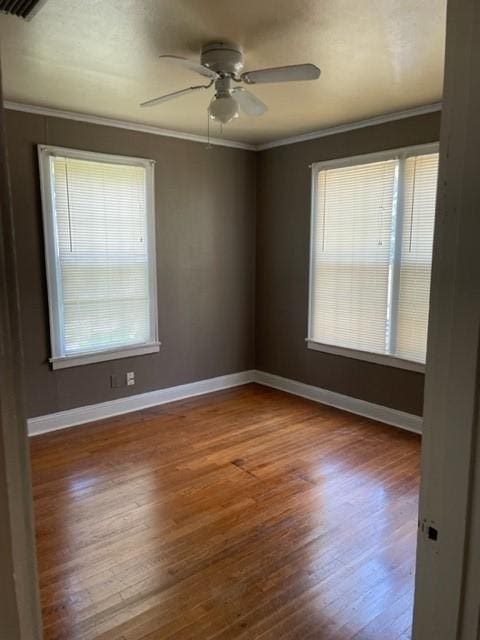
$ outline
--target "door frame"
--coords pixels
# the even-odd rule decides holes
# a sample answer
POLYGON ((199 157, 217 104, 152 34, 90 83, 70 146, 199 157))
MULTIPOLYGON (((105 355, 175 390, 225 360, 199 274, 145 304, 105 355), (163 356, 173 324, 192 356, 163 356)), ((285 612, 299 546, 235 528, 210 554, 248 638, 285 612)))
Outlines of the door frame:
POLYGON ((479 497, 478 474, 475 470, 479 440, 478 430, 480 305, 480 174, 478 167, 480 144, 480 75, 480 2, 476 0, 448 0, 445 78, 440 143, 440 159, 433 261, 425 390, 422 462, 413 635, 414 640, 477 640, 479 632, 479 568, 470 541, 478 522, 479 497))
POLYGON ((0 618, 3 632, 9 640, 42 640, 42 627, 36 561, 29 447, 24 407, 21 335, 13 220, 6 143, 5 123, 0 74, 0 380, 0 574, 2 578, 0 586, 0 618))

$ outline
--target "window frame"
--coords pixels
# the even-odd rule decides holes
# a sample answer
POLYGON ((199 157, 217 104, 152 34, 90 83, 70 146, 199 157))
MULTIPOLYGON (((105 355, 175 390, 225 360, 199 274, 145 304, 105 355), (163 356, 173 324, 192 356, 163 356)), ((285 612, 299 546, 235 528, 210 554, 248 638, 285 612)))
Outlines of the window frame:
MULTIPOLYGON (((336 345, 322 343, 312 338, 312 323, 313 301, 312 289, 313 281, 313 266, 317 204, 317 191, 316 187, 318 174, 321 170, 355 166, 389 160, 405 160, 409 157, 439 152, 439 142, 429 143, 334 159, 314 163, 310 165, 311 173, 310 250, 309 248, 308 320, 306 344, 308 349, 403 369, 419 372, 425 372, 425 363, 404 358, 388 353, 373 352, 336 345)), ((396 205, 394 213, 395 225, 395 243, 393 251, 392 274, 392 283, 391 287, 392 297, 391 305, 395 310, 399 291, 400 275, 402 234, 397 232, 402 228, 402 218, 404 173, 402 169, 405 163, 400 163, 398 179, 396 205)), ((392 313, 391 334, 395 333, 398 314, 392 313)))
POLYGON ((39 167, 44 239, 50 334, 50 345, 51 355, 49 359, 52 369, 58 369, 159 352, 160 344, 158 337, 158 313, 155 222, 154 160, 130 156, 125 156, 40 144, 37 147, 39 167), (50 158, 55 156, 91 161, 144 167, 145 171, 145 194, 147 229, 149 304, 150 318, 150 336, 147 342, 101 350, 87 351, 72 355, 65 355, 63 340, 63 327, 61 299, 61 274, 59 258, 57 224, 53 196, 52 174, 50 168, 50 158))

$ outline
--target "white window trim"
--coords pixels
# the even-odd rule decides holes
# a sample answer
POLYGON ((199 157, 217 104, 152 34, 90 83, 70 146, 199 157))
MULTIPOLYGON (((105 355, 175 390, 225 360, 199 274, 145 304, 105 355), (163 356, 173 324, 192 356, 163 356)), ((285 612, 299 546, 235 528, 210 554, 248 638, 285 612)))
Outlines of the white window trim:
POLYGON ((408 360, 387 354, 370 352, 354 349, 321 343, 315 341, 310 339, 306 339, 308 348, 317 351, 365 361, 392 367, 419 372, 425 372, 426 365, 424 363, 408 360))
POLYGON ((53 369, 58 369, 135 356, 158 352, 161 344, 158 338, 158 317, 155 228, 154 160, 142 158, 101 153, 47 145, 37 145, 38 152, 44 232, 50 332, 51 356, 49 360, 53 369), (148 238, 150 319, 151 335, 149 341, 141 344, 64 356, 60 296, 60 271, 58 263, 58 248, 50 169, 50 157, 56 155, 90 161, 141 166, 145 168, 146 184, 146 203, 148 238))
MULTIPOLYGON (((438 153, 440 143, 436 142, 359 155, 319 162, 311 165, 311 205, 310 228, 309 275, 308 323, 306 343, 308 349, 342 356, 413 371, 425 372, 425 363, 408 360, 388 353, 374 353, 346 347, 321 343, 312 338, 312 295, 315 215, 317 202, 315 185, 318 173, 323 170, 377 162, 382 160, 405 159, 411 156, 433 153, 438 153)), ((396 234, 396 245, 394 249, 394 259, 392 276, 394 280, 392 287, 394 298, 398 298, 398 286, 400 262, 400 241, 399 234, 396 234)), ((401 215, 402 195, 397 198, 397 205, 395 214, 397 230, 401 222, 401 215)), ((395 333, 397 316, 393 313, 394 317, 391 326, 391 334, 395 333)), ((403 177, 400 173, 399 180, 399 187, 403 181, 403 177)), ((403 189, 398 188, 398 193, 403 194, 403 189)))
POLYGON ((80 354, 73 356, 59 357, 54 359, 52 358, 49 359, 53 369, 60 369, 106 361, 154 353, 159 352, 161 343, 156 343, 136 345, 118 349, 104 350, 97 352, 80 354))

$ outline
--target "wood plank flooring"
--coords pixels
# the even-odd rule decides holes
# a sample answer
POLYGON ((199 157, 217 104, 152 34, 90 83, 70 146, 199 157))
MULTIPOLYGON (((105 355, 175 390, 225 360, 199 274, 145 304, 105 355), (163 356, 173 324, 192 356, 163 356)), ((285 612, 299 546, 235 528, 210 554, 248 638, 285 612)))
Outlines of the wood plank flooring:
POLYGON ((259 385, 247 386, 171 404, 84 426, 35 437, 31 441, 40 582, 46 640, 309 640, 406 640, 410 637, 419 475, 420 437, 259 385))

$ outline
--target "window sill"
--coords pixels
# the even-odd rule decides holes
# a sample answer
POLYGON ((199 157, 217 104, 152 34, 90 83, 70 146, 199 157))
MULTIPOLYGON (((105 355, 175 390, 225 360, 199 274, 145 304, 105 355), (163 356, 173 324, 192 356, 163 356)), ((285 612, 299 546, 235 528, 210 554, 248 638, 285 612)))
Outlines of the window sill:
POLYGON ((106 361, 131 357, 134 356, 144 355, 158 352, 160 348, 160 343, 150 343, 152 344, 135 345, 125 348, 108 350, 62 357, 53 357, 49 360, 53 370, 77 366, 86 365, 106 361))
POLYGON ((420 362, 413 361, 389 355, 369 352, 337 346, 319 343, 306 338, 308 348, 314 350, 341 356, 365 361, 392 367, 423 373, 425 372, 425 364, 420 362))

